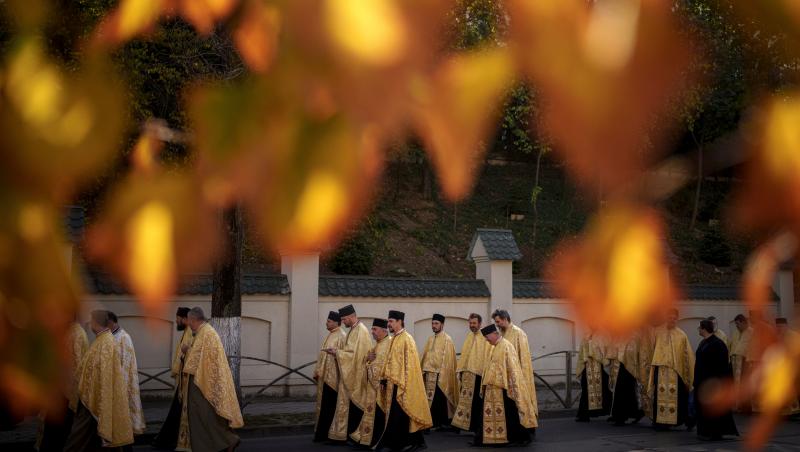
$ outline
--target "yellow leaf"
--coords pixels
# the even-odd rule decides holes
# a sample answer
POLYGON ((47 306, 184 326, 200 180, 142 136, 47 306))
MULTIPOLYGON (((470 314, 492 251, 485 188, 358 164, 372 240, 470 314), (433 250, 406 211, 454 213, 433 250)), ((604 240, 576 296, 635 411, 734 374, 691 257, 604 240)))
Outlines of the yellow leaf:
POLYGON ((119 18, 118 27, 116 31, 117 36, 120 41, 126 41, 152 26, 157 20, 163 8, 163 0, 123 0, 119 7, 119 18))
POLYGON ((328 234, 332 226, 341 220, 343 215, 348 212, 347 190, 335 175, 324 171, 318 171, 310 176, 299 200, 298 205, 287 231, 291 231, 291 235, 300 238, 307 243, 321 243, 323 238, 328 234))
POLYGON ((325 0, 325 20, 328 31, 336 44, 343 50, 366 63, 374 65, 387 65, 395 62, 405 53, 407 46, 407 29, 400 11, 393 0, 325 0))
POLYGON ((175 262, 173 252, 173 217, 167 206, 160 202, 152 201, 143 206, 133 215, 128 224, 126 232, 128 244, 130 248, 130 259, 128 269, 130 283, 135 292, 142 300, 147 305, 157 304, 170 294, 175 274, 175 262))

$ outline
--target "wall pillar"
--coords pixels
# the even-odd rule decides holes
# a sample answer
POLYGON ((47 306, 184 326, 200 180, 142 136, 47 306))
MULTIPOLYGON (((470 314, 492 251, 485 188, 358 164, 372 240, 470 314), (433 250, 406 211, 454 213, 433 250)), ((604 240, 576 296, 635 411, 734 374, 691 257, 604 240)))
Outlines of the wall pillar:
POLYGON ((488 259, 488 257, 475 257, 474 259, 476 266, 476 279, 482 279, 486 284, 490 293, 489 303, 487 307, 487 319, 497 309, 505 309, 511 314, 513 319, 513 305, 512 294, 513 288, 512 261, 508 260, 503 260, 497 261, 488 259))
MULTIPOLYGON (((291 290, 289 310, 288 367, 295 368, 317 359, 319 348, 317 333, 319 321, 318 317, 319 253, 306 253, 305 254, 281 255, 281 272, 286 275, 291 290)), ((290 385, 301 384, 308 384, 307 380, 295 375, 287 379, 290 385)), ((310 375, 309 368, 305 368, 305 373, 310 375)))

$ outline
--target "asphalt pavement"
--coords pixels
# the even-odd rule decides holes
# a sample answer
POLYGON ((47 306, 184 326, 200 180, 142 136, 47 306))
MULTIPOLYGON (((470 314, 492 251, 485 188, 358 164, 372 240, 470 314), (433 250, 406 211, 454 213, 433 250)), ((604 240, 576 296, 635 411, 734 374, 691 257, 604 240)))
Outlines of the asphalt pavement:
MULTIPOLYGON (((743 450, 743 443, 741 439, 733 437, 722 441, 710 442, 699 440, 694 432, 688 432, 681 428, 666 432, 655 432, 644 419, 640 424, 618 427, 599 419, 588 423, 577 423, 571 418, 542 419, 534 442, 525 448, 507 448, 511 450, 596 452, 639 451, 734 451, 743 450)), ((311 443, 311 434, 289 436, 277 436, 261 438, 244 438, 238 450, 243 452, 252 451, 319 451, 342 452, 354 450, 346 446, 328 446, 311 443)), ((451 432, 434 432, 425 436, 429 451, 460 451, 493 450, 489 448, 474 448, 467 446, 471 439, 471 434, 458 434, 451 432)), ((792 421, 783 424, 766 447, 764 451, 800 451, 800 422, 792 421)), ((737 424, 741 431, 746 431, 749 418, 737 416, 737 424)), ((149 451, 149 447, 139 446, 136 451, 149 451)))

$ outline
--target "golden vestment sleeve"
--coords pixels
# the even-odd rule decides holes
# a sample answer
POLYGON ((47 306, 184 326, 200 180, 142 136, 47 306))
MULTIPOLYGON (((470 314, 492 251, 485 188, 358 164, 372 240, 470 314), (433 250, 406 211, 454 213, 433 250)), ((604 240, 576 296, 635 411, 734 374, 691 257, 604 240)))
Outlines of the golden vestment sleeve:
POLYGON ((639 342, 637 337, 634 337, 625 342, 623 346, 619 347, 618 360, 624 365, 626 370, 638 381, 640 381, 639 368, 640 370, 639 357, 639 349, 638 351, 639 342))
POLYGON ((190 328, 186 327, 184 330, 180 340, 177 343, 173 357, 171 368, 171 376, 176 379, 179 378, 180 369, 181 363, 181 358, 183 357, 182 346, 185 345, 189 345, 190 347, 193 337, 190 328))
POLYGON ((659 366, 673 369, 683 381, 687 388, 691 390, 693 383, 695 356, 687 336, 680 328, 669 329, 664 327, 661 327, 656 330, 656 339, 652 362, 652 366, 659 366))
POLYGON ((437 385, 448 400, 448 411, 451 417, 455 408, 458 403, 458 394, 459 390, 456 378, 456 358, 455 347, 451 337, 447 333, 442 331, 439 334, 429 337, 423 354, 421 366, 423 372, 430 372, 439 374, 437 385))
POLYGON ((492 346, 479 331, 475 333, 470 332, 464 342, 456 369, 457 374, 466 371, 482 376, 488 354, 488 349, 492 346))
POLYGON ((227 420, 230 428, 241 428, 244 424, 229 364, 219 336, 211 325, 204 323, 197 331, 190 349, 187 353, 183 373, 189 375, 194 375, 194 383, 219 416, 227 420))
MULTIPOLYGON (((415 342, 409 333, 404 330, 393 337, 384 368, 383 374, 381 379, 391 381, 397 388, 397 401, 410 419, 410 433, 432 427, 432 421, 425 390, 419 358, 415 342)), ((390 394, 385 400, 391 400, 390 394)))
POLYGON ((88 350, 81 364, 79 371, 78 395, 82 403, 91 413, 97 422, 98 435, 102 439, 104 447, 117 447, 133 443, 133 429, 119 353, 117 344, 109 331, 104 331, 99 334, 88 350))
POLYGON ((82 361, 89 347, 88 338, 84 329, 78 323, 73 323, 70 327, 69 333, 70 350, 70 364, 71 368, 69 386, 69 392, 67 395, 69 402, 69 407, 73 412, 77 411, 79 372, 82 361))
MULTIPOLYGON (((338 390, 339 376, 335 358, 331 355, 321 350, 318 355, 318 359, 314 370, 313 375, 321 383, 325 383, 334 390, 338 390)), ((321 349, 334 348, 339 348, 343 347, 346 336, 343 330, 339 326, 329 333, 322 345, 321 349)))
POLYGON ((520 424, 527 428, 533 428, 538 426, 536 408, 532 403, 533 398, 529 393, 530 389, 525 379, 524 371, 518 359, 516 351, 508 340, 502 338, 494 347, 487 363, 481 383, 481 393, 485 392, 485 387, 490 386, 506 390, 509 398, 515 402, 519 414, 520 424))
POLYGON ((336 360, 341 378, 349 400, 354 403, 357 407, 363 411, 367 408, 365 388, 366 358, 369 351, 372 347, 371 335, 365 325, 359 321, 348 333, 344 347, 336 351, 336 360))

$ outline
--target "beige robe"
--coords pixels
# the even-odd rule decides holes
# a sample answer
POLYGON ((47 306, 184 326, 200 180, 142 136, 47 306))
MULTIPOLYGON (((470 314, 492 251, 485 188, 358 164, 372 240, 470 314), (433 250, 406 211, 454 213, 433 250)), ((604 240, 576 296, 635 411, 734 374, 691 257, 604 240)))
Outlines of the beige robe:
POLYGON ((527 393, 529 389, 524 372, 519 362, 516 351, 508 340, 501 338, 493 348, 487 361, 481 385, 481 393, 484 401, 483 432, 483 444, 502 444, 508 442, 507 437, 506 415, 502 390, 506 390, 507 395, 516 405, 521 425, 526 428, 533 428, 538 426, 537 416, 534 407, 531 402, 533 398, 527 393))
MULTIPOLYGON (((375 430, 375 416, 376 406, 380 408, 383 413, 387 413, 389 408, 385 400, 379 399, 380 384, 383 368, 391 346, 392 338, 388 335, 376 343, 372 350, 375 354, 375 360, 366 363, 366 375, 367 380, 366 389, 366 395, 367 409, 364 413, 357 429, 350 436, 356 443, 367 446, 371 444, 375 430)), ((384 426, 380 426, 381 431, 384 426)))
POLYGON ((453 417, 458 401, 458 384, 456 378, 456 356, 455 347, 451 337, 444 330, 439 333, 430 336, 426 342, 421 360, 421 365, 425 382, 427 398, 430 406, 433 402, 436 386, 440 389, 447 399, 448 417, 453 417))
MULTIPOLYGON (((326 385, 334 391, 338 391, 339 387, 339 372, 336 363, 335 357, 323 350, 330 348, 340 348, 344 346, 346 336, 341 327, 337 327, 329 332, 322 346, 322 351, 320 351, 313 375, 317 382, 317 395, 315 413, 315 431, 321 409, 321 405, 324 386, 326 385)), ((341 417, 335 416, 329 430, 328 437, 335 440, 342 440, 346 437, 347 423, 346 415, 343 423, 341 417)), ((336 410, 340 409, 339 399, 344 399, 346 402, 346 397, 342 397, 337 394, 337 405, 336 410)), ((344 410, 348 409, 345 405, 344 410)))
POLYGON ((480 331, 468 333, 462 347, 456 370, 460 388, 457 407, 451 425, 464 430, 469 430, 471 420, 473 397, 480 397, 480 387, 476 387, 477 377, 483 375, 483 371, 492 348, 491 344, 487 341, 480 331))
POLYGON ((113 334, 115 340, 119 348, 120 354, 121 364, 129 401, 129 410, 131 417, 134 434, 139 435, 144 433, 146 426, 141 401, 137 361, 135 352, 131 337, 123 328, 119 327, 113 334))
POLYGON ((523 330, 512 323, 502 334, 504 338, 510 342, 518 354, 518 359, 527 383, 530 388, 528 392, 531 398, 531 402, 534 407, 536 416, 538 417, 538 405, 532 360, 529 341, 527 335, 523 330))

